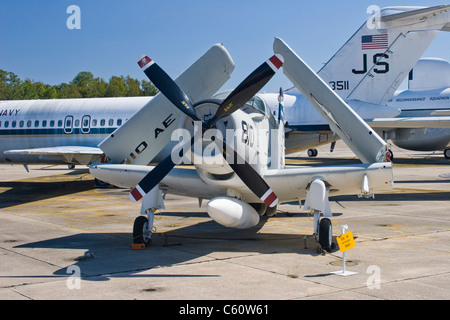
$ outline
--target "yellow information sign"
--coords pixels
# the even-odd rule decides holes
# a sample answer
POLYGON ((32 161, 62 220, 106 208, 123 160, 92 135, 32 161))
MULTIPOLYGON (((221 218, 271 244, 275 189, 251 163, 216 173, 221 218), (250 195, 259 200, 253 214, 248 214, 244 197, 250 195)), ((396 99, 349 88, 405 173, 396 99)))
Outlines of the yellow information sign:
POLYGON ((336 238, 341 252, 344 252, 354 247, 355 246, 355 242, 351 231, 348 232, 336 238))

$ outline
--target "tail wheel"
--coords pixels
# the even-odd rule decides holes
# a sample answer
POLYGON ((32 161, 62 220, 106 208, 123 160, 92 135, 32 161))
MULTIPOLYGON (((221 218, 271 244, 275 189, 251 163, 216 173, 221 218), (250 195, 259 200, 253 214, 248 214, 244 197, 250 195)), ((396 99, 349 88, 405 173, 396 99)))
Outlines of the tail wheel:
POLYGON ((331 220, 327 218, 323 218, 320 222, 319 227, 319 243, 323 250, 325 250, 329 252, 331 252, 333 247, 332 238, 332 225, 331 220))
POLYGON ((150 234, 151 230, 149 230, 148 225, 148 221, 147 217, 143 216, 139 216, 135 219, 133 227, 133 242, 137 244, 150 244, 151 240, 150 234))

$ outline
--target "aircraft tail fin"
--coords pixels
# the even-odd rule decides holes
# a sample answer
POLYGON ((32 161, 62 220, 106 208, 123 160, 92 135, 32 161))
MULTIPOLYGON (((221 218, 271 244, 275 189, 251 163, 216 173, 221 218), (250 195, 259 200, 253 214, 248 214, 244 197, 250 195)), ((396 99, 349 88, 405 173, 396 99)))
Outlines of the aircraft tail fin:
POLYGON ((284 59, 283 72, 303 95, 309 101, 328 123, 333 132, 336 132, 360 159, 364 163, 386 162, 386 156, 387 145, 350 107, 334 92, 329 87, 283 40, 276 38, 274 44, 274 52, 282 55, 284 59))
POLYGON ((318 73, 323 80, 343 99, 348 99, 364 101, 376 104, 385 104, 392 96, 431 43, 440 30, 450 31, 450 5, 445 5, 430 8, 412 7, 389 7, 376 11, 351 38, 326 64, 318 73))

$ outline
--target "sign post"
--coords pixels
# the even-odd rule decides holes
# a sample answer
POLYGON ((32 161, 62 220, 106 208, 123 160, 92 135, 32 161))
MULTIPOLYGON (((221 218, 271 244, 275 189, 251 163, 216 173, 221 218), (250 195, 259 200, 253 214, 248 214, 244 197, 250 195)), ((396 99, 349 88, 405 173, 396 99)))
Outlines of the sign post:
POLYGON ((357 272, 347 271, 346 268, 346 251, 354 247, 355 246, 355 242, 351 231, 345 233, 345 230, 349 228, 348 227, 347 225, 342 225, 342 235, 336 238, 341 252, 343 252, 343 261, 342 263, 343 269, 338 271, 331 272, 331 273, 344 276, 348 276, 350 275, 357 274, 357 272))

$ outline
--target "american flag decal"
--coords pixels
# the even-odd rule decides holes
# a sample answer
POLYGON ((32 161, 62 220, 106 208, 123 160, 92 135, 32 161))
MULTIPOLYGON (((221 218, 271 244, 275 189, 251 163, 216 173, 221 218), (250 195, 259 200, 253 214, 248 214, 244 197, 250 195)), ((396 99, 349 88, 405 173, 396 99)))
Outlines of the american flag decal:
POLYGON ((368 35, 362 36, 362 50, 381 49, 388 49, 389 45, 388 40, 388 34, 381 34, 379 35, 368 35))

